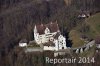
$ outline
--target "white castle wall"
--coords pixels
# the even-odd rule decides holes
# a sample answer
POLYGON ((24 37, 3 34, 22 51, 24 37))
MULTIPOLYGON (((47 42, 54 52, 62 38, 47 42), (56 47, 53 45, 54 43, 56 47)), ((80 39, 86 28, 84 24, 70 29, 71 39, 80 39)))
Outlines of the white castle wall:
POLYGON ((54 51, 55 49, 55 47, 51 46, 44 46, 43 50, 49 50, 54 51))

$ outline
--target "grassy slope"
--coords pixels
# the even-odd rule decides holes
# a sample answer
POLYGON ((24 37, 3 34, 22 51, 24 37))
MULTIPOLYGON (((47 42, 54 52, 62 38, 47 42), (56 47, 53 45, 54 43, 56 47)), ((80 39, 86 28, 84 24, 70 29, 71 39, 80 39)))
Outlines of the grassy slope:
POLYGON ((78 47, 84 45, 84 41, 80 39, 80 33, 79 32, 75 30, 71 30, 69 34, 69 36, 73 43, 72 47, 78 47))
POLYGON ((87 23, 90 27, 90 32, 89 30, 86 34, 92 37, 93 38, 94 38, 98 35, 100 35, 100 13, 98 13, 92 16, 86 20, 86 25, 87 23))
MULTIPOLYGON (((85 22, 87 24, 90 26, 90 30, 88 32, 84 33, 85 34, 89 36, 90 38, 94 38, 98 35, 100 35, 100 13, 98 13, 86 19, 85 22)), ((78 31, 78 29, 82 27, 80 25, 78 26, 77 27, 70 31, 69 36, 73 43, 73 46, 71 47, 77 47, 82 46, 85 42, 84 41, 80 39, 80 35, 83 34, 78 31)))

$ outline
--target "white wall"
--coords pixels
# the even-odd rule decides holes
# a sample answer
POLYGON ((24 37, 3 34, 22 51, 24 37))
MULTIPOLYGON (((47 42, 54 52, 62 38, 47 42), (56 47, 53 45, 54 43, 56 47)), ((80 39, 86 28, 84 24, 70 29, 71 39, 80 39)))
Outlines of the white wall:
POLYGON ((63 46, 65 50, 67 48, 66 45, 66 38, 61 35, 58 37, 59 49, 62 49, 63 46))
POLYGON ((51 46, 44 46, 43 50, 44 49, 45 50, 49 50, 54 51, 55 49, 55 47, 51 46))
POLYGON ((54 41, 55 45, 55 50, 57 51, 59 49, 58 44, 59 46, 58 42, 59 41, 55 39, 54 41))
POLYGON ((19 43, 19 47, 26 47, 27 45, 27 43, 19 43))
POLYGON ((35 24, 34 31, 34 38, 38 45, 39 44, 44 43, 49 41, 49 40, 54 34, 55 36, 57 32, 50 33, 50 31, 47 27, 44 32, 45 32, 45 34, 39 35, 39 33, 37 33, 37 29, 35 24))
POLYGON ((100 44, 97 44, 96 47, 99 48, 100 48, 100 44))
POLYGON ((39 44, 48 42, 50 38, 54 38, 52 36, 56 34, 58 32, 56 32, 52 33, 44 34, 40 35, 37 33, 34 34, 35 41, 39 44))

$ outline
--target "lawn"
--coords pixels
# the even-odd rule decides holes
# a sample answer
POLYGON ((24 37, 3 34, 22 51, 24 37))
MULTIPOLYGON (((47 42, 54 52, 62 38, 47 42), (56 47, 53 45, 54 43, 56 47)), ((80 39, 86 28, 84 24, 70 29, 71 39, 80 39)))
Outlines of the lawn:
POLYGON ((69 35, 69 39, 71 39, 73 44, 72 47, 78 47, 83 45, 86 43, 84 41, 80 39, 81 35, 85 35, 89 37, 87 38, 95 39, 96 36, 100 35, 100 13, 98 13, 94 15, 89 17, 90 18, 86 18, 86 19, 84 23, 85 23, 89 26, 89 30, 83 33, 78 30, 83 28, 80 26, 82 25, 79 25, 72 30, 70 31, 69 35))
POLYGON ((79 32, 75 30, 71 30, 69 34, 69 36, 70 38, 68 39, 72 40, 73 45, 71 46, 73 47, 76 48, 74 47, 79 47, 84 45, 85 42, 84 41, 80 39, 80 33, 79 32))
POLYGON ((94 38, 99 35, 100 35, 100 13, 98 13, 92 16, 87 19, 86 20, 86 25, 87 23, 90 27, 90 31, 86 33, 88 34, 88 35, 94 38))

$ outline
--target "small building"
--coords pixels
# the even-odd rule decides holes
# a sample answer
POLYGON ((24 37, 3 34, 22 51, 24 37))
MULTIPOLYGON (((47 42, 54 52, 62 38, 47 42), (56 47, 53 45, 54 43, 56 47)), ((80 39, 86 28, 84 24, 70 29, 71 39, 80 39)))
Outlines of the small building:
POLYGON ((20 39, 19 46, 20 47, 26 47, 28 42, 26 39, 22 39, 21 41, 20 39))
POLYGON ((81 14, 77 16, 80 18, 86 18, 86 15, 85 14, 81 14))
POLYGON ((98 37, 97 36, 95 40, 96 46, 96 47, 100 49, 100 36, 99 36, 98 37))
POLYGON ((90 17, 90 13, 87 11, 83 11, 79 13, 81 14, 78 15, 78 18, 86 18, 90 17))

